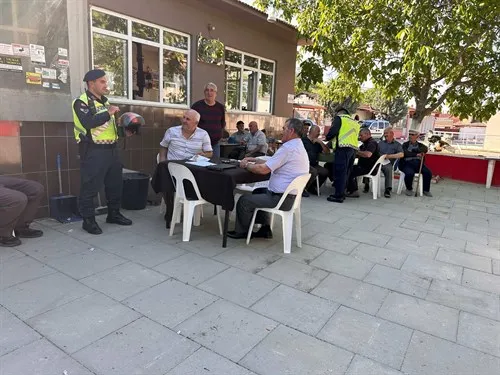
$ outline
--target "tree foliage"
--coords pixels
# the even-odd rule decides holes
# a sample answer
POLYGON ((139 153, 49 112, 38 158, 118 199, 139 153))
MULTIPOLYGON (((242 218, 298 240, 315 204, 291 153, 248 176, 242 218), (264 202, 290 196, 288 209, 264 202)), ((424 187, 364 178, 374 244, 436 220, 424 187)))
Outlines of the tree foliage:
POLYGON ((359 106, 359 102, 362 96, 362 94, 359 86, 354 85, 341 79, 333 79, 328 82, 317 85, 313 91, 318 94, 319 100, 326 108, 326 111, 330 117, 334 116, 339 108, 346 108, 350 113, 354 113, 359 106))
POLYGON ((405 99, 401 97, 395 97, 389 99, 383 96, 382 92, 377 88, 372 88, 363 92, 362 100, 363 104, 367 104, 371 106, 379 115, 388 121, 392 124, 395 124, 406 116, 408 111, 408 107, 405 99))
MULTIPOLYGON (((308 38, 312 43, 305 49, 315 55, 315 59, 303 64, 307 71, 316 71, 311 65, 320 61, 336 70, 343 79, 356 82, 360 85, 369 79, 389 98, 401 93, 406 100, 414 99, 416 106, 415 119, 417 123, 434 110, 445 103, 453 114, 463 117, 472 116, 485 120, 500 109, 500 2, 496 0, 351 0, 347 2, 342 0, 256 0, 257 5, 265 9, 272 3, 280 10, 286 20, 296 19, 301 36, 308 38)), ((309 82, 314 82, 318 77, 313 75, 309 82)), ((304 70, 302 80, 306 81, 304 70)))

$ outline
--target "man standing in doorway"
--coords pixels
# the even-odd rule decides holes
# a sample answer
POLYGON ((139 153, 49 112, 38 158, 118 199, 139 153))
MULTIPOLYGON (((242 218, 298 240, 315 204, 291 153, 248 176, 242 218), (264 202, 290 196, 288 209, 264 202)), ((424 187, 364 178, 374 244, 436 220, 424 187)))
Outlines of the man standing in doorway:
POLYGON ((348 111, 344 108, 340 108, 332 123, 332 125, 326 137, 327 140, 331 140, 335 150, 334 169, 334 179, 335 193, 327 198, 328 201, 339 203, 343 203, 345 196, 345 190, 348 176, 355 160, 355 154, 358 149, 358 135, 360 127, 359 123, 351 118, 348 111))
POLYGON ((73 104, 74 135, 79 146, 81 182, 79 205, 80 211, 83 218, 83 229, 89 233, 97 235, 103 232, 95 220, 95 212, 94 199, 104 183, 108 209, 106 222, 121 225, 131 225, 132 221, 124 217, 120 212, 123 182, 122 177, 122 166, 117 149, 118 133, 114 115, 120 111, 118 107, 110 105, 108 100, 104 95, 108 93, 107 79, 103 70, 95 69, 86 73, 84 80, 87 85, 87 89, 73 104))
POLYGON ((220 146, 218 143, 221 138, 226 125, 225 118, 225 110, 224 105, 217 101, 216 102, 217 90, 217 86, 213 83, 209 82, 205 87, 204 92, 204 99, 197 101, 190 107, 201 115, 198 127, 206 131, 207 131, 210 137, 214 156, 220 157, 220 146))

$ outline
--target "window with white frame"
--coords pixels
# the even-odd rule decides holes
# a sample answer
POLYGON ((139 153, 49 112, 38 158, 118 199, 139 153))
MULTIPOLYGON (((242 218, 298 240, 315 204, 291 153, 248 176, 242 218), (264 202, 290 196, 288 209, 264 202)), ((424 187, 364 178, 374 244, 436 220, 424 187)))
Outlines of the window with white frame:
POLYGON ((186 106, 189 102, 190 36, 186 34, 109 11, 92 7, 91 12, 92 56, 93 67, 106 70, 110 92, 109 96, 125 101, 137 100, 154 103, 161 103, 176 106, 186 106))
POLYGON ((275 63, 271 60, 266 59, 230 48, 226 48, 225 53, 225 73, 226 95, 226 108, 229 110, 236 110, 266 113, 272 113, 274 85, 275 63))

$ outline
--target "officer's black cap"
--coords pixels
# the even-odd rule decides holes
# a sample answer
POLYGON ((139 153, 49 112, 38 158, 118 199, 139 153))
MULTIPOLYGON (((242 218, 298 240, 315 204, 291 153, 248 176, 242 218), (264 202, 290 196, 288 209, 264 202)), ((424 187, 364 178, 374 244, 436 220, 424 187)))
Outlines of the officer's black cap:
POLYGON ((344 107, 341 107, 337 109, 337 112, 344 111, 348 114, 350 114, 348 110, 344 107))
POLYGON ((87 82, 96 80, 106 75, 105 71, 100 69, 93 69, 95 70, 91 70, 86 73, 83 79, 84 82, 87 82))

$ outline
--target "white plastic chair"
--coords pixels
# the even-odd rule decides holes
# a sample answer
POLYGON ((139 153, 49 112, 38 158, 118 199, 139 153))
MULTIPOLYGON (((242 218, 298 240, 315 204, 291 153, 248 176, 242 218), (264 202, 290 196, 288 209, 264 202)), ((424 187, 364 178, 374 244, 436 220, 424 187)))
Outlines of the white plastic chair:
POLYGON ((380 186, 381 165, 384 159, 385 159, 385 155, 381 155, 374 165, 370 171, 366 174, 358 177, 358 179, 367 178, 371 180, 373 196, 373 199, 377 199, 380 194, 380 190, 379 186, 380 186), (378 169, 376 174, 372 176, 372 173, 377 169, 378 169))
MULTIPOLYGON (((162 196, 160 206, 160 214, 165 214, 166 210, 166 205, 164 200, 162 196)), ((156 159, 158 165, 160 161, 160 154, 158 153, 156 159)))
MULTIPOLYGON (((168 167, 170 174, 176 180, 176 191, 174 201, 174 205, 170 230, 169 236, 172 236, 174 231, 175 225, 180 220, 181 207, 183 207, 183 241, 185 242, 189 241, 194 218, 195 224, 196 225, 201 215, 202 207, 203 204, 211 204, 202 198, 196 181, 191 171, 186 167, 180 164, 174 163, 169 163, 168 167), (185 193, 183 181, 185 180, 190 181, 193 186, 197 199, 195 200, 188 200, 185 193)), ((220 235, 222 235, 222 225, 220 217, 220 211, 218 208, 217 215, 220 235)))
POLYGON ((316 187, 317 195, 319 198, 320 194, 320 189, 319 176, 316 176, 316 187))
MULTIPOLYGON (((417 180, 419 181, 418 188, 418 192, 419 196, 423 196, 423 176, 424 175, 420 174, 420 179, 418 173, 416 173, 414 177, 414 181, 417 180)), ((397 194, 401 194, 404 184, 405 173, 400 170, 399 171, 399 179, 397 191, 397 194)))
POLYGON ((273 208, 259 208, 255 209, 248 232, 246 244, 249 245, 255 222, 256 216, 259 210, 270 213, 272 216, 270 225, 272 230, 274 222, 274 215, 276 214, 282 216, 284 250, 284 253, 290 253, 291 251, 292 233, 294 217, 295 215, 297 247, 302 248, 301 235, 301 217, 300 212, 302 193, 311 176, 309 173, 297 177, 292 181, 283 194, 277 205, 273 208), (282 211, 280 208, 286 197, 293 192, 297 193, 292 208, 288 211, 282 211))

